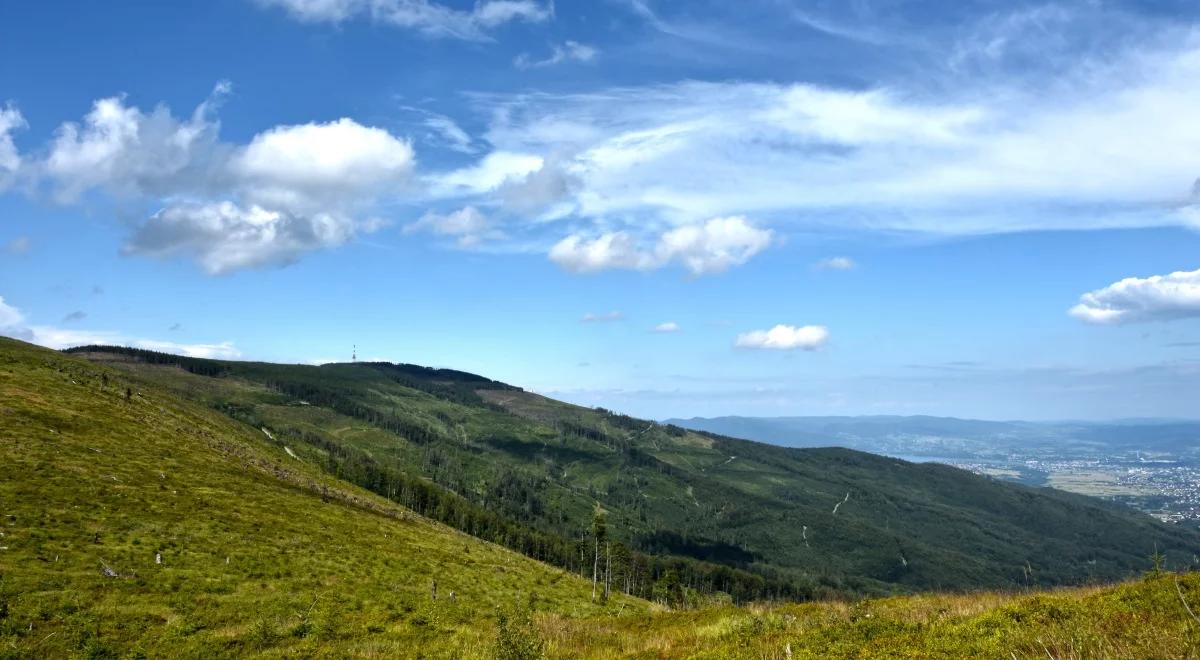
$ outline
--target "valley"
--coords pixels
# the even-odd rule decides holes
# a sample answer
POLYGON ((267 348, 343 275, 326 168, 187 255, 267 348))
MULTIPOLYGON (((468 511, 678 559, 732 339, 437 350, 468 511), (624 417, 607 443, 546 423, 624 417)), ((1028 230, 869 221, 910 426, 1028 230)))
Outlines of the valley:
POLYGON ((1180 420, 1134 420, 1105 422, 998 422, 927 417, 815 418, 728 418, 667 420, 684 427, 730 434, 786 446, 838 446, 898 457, 915 462, 933 462, 955 466, 975 473, 1036 486, 1045 486, 1128 504, 1167 522, 1200 526, 1200 423, 1180 420))

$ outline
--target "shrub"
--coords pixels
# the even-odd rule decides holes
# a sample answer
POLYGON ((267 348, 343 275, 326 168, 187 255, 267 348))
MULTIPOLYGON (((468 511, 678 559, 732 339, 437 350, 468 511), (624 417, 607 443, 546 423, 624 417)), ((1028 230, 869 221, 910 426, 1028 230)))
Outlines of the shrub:
POLYGON ((543 657, 545 643, 532 619, 529 609, 520 608, 511 613, 502 612, 499 614, 497 635, 494 653, 495 660, 530 660, 543 657))
POLYGON ((280 637, 278 629, 273 620, 267 618, 263 618, 256 621, 251 627, 249 633, 249 640, 255 647, 264 648, 272 646, 276 644, 280 637))

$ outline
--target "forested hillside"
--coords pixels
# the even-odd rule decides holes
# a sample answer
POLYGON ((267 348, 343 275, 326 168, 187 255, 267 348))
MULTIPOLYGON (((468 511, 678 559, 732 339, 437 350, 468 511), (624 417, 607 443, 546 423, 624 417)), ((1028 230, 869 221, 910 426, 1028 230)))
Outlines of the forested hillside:
POLYGON ((472 374, 381 362, 312 366, 200 360, 127 349, 91 347, 74 351, 79 355, 120 369, 136 382, 166 389, 223 414, 311 464, 405 506, 467 532, 585 576, 597 567, 595 523, 602 523, 606 541, 601 570, 614 589, 675 605, 704 594, 724 593, 736 601, 825 597, 837 594, 878 594, 936 589, 1016 588, 1109 581, 1144 571, 1157 547, 1172 567, 1190 566, 1200 546, 1196 533, 1165 525, 1125 508, 1053 490, 1013 486, 942 465, 918 464, 840 449, 788 449, 697 432, 562 403, 472 374))
POLYGON ((441 656, 487 655, 494 646, 497 617, 534 610, 573 615, 648 611, 650 604, 618 594, 593 602, 589 581, 420 517, 398 505, 330 476, 312 461, 298 459, 256 429, 87 361, 0 338, 0 649, 0 657, 216 657, 278 649, 297 654, 410 656, 408 650, 424 647, 441 656))
MULTIPOLYGON (((445 657, 449 658, 626 657, 794 658, 891 657, 900 649, 918 657, 1191 657, 1200 642, 1200 622, 1189 609, 1200 602, 1199 574, 1171 575, 1167 557, 1146 557, 1147 576, 1121 585, 1043 592, 948 594, 735 607, 680 583, 689 574, 668 570, 655 581, 654 597, 674 608, 603 590, 603 576, 621 577, 606 555, 591 554, 599 584, 419 517, 395 500, 430 498, 447 512, 487 512, 463 496, 443 497, 444 487, 431 485, 426 496, 408 482, 392 482, 391 501, 327 474, 325 467, 371 465, 370 461, 322 461, 323 451, 188 400, 149 381, 148 376, 188 385, 201 400, 230 386, 202 391, 203 379, 178 368, 127 362, 121 370, 8 340, 0 340, 0 594, 0 657, 445 657)), ((523 396, 523 414, 539 418, 563 412, 560 405, 504 388, 505 396, 523 396)), ((526 537, 533 525, 509 521, 510 544, 526 537)), ((696 542, 663 536, 662 546, 696 551, 696 542)), ((709 545, 710 557, 732 562, 744 560, 709 545)), ((304 399, 293 406, 311 413, 320 406, 304 399)), ((595 527, 579 534, 597 548, 595 527)), ((855 500, 841 500, 838 516, 855 500)))

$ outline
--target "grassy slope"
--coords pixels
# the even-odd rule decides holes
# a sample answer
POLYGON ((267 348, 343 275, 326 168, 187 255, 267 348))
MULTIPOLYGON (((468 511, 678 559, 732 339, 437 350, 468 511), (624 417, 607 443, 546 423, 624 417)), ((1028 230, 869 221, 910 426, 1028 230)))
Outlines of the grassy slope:
POLYGON ((1184 601, 1195 611, 1200 604, 1200 573, 1179 576, 1169 574, 1107 588, 1077 588, 1020 595, 987 593, 964 595, 919 595, 850 603, 819 603, 770 607, 718 608, 654 614, 649 617, 575 621, 546 614, 538 621, 552 657, 731 658, 776 659, 807 658, 1050 658, 1054 660, 1092 658, 1184 659, 1200 657, 1200 621, 1188 613, 1184 601))
POLYGON ((144 379, 210 405, 233 402, 277 432, 305 431, 368 451, 380 463, 432 478, 497 510, 513 503, 487 499, 502 470, 525 476, 541 504, 540 511, 526 516, 527 523, 567 535, 583 530, 597 500, 610 512, 610 527, 620 538, 633 539, 669 529, 693 539, 737 546, 758 556, 758 563, 786 569, 822 589, 874 592, 1061 584, 1118 579, 1148 568, 1146 558, 1156 546, 1167 554, 1171 566, 1185 566, 1200 547, 1200 535, 1164 525, 1136 512, 1052 490, 1015 487, 940 465, 919 465, 847 450, 794 450, 682 431, 558 402, 517 390, 492 389, 483 381, 478 392, 489 402, 513 414, 412 389, 365 364, 316 367, 227 363, 230 373, 217 379, 188 373, 176 367, 147 365, 109 354, 92 354, 144 379), (319 406, 303 406, 266 385, 280 379, 319 382, 349 393, 361 404, 432 428, 436 437, 422 444, 319 406), (578 434, 577 429, 593 430, 595 438, 578 434), (622 446, 636 451, 633 461, 622 446), (832 511, 849 494, 849 501, 832 511))
POLYGON ((855 657, 1198 658, 1200 623, 1187 615, 1182 600, 1200 606, 1200 574, 1168 576, 1111 587, 1024 594, 926 595, 857 602, 657 612, 640 601, 619 598, 605 609, 589 605, 586 584, 566 574, 420 519, 299 463, 247 428, 155 388, 140 386, 128 402, 122 373, 0 338, 0 638, 0 656, 105 656, 208 657, 256 653, 268 656, 490 656, 496 638, 494 612, 537 591, 535 627, 549 657, 661 657, 752 658, 855 657), (442 599, 430 602, 428 581, 437 578, 442 599), (116 579, 101 575, 102 562, 122 575, 116 579))
MULTIPOLYGON (((291 458, 265 437, 216 413, 145 385, 133 384, 134 396, 126 400, 127 377, 114 370, 0 337, 0 645, 0 656, 126 653, 207 656, 257 651, 272 655, 296 653, 410 655, 418 648, 431 655, 479 655, 491 647, 496 610, 535 597, 535 608, 582 615, 604 611, 589 604, 590 585, 576 577, 422 519, 291 458), (431 603, 431 581, 436 580, 441 598, 431 603), (121 575, 115 578, 102 575, 104 565, 121 575)), ((616 598, 606 610, 645 611, 644 601, 616 598)))

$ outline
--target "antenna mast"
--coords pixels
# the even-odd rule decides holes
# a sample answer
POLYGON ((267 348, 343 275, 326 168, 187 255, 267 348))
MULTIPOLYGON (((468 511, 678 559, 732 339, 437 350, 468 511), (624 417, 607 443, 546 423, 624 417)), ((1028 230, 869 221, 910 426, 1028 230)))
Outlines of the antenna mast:
POLYGON ((356 352, 356 345, 357 344, 353 345, 352 354, 352 362, 356 362, 357 361, 356 352))

